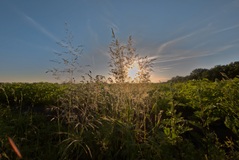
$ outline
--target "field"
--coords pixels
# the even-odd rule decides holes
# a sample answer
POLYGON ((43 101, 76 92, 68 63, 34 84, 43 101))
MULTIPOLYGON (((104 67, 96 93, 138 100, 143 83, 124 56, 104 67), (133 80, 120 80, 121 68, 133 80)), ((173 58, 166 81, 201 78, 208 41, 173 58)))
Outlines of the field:
POLYGON ((212 82, 206 79, 202 80, 194 80, 181 83, 162 83, 156 84, 152 83, 132 84, 128 83, 122 84, 109 84, 102 82, 93 82, 77 84, 27 83, 4 83, 0 84, 0 159, 17 159, 17 155, 12 151, 7 136, 11 137, 20 151, 24 159, 54 160, 63 159, 143 159, 174 160, 212 160, 239 159, 239 78, 225 80, 212 82))

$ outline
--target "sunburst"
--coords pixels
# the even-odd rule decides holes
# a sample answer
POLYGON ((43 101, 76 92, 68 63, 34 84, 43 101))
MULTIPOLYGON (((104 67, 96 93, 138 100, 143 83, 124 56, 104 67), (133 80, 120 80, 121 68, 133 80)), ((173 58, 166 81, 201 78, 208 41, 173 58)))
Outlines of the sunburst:
POLYGON ((131 80, 134 80, 137 76, 139 74, 137 74, 140 70, 137 62, 134 62, 131 66, 130 68, 129 66, 128 75, 131 80))

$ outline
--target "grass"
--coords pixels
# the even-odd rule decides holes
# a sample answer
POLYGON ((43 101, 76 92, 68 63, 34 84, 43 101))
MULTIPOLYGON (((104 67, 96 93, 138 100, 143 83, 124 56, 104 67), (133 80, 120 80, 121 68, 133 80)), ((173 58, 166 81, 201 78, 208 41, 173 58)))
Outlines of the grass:
POLYGON ((13 137, 16 145, 19 149, 22 155, 23 159, 163 159, 234 159, 238 159, 239 155, 238 148, 238 135, 239 121, 238 117, 239 85, 239 80, 237 78, 230 80, 211 82, 206 80, 194 81, 190 81, 185 83, 161 84, 154 84, 150 83, 140 84, 109 84, 101 81, 76 84, 52 84, 48 83, 24 84, 20 83, 6 84, 1 84, 0 98, 1 102, 0 109, 1 109, 0 130, 1 147, 0 154, 4 153, 11 159, 16 159, 16 154, 11 149, 8 144, 6 135, 13 137))

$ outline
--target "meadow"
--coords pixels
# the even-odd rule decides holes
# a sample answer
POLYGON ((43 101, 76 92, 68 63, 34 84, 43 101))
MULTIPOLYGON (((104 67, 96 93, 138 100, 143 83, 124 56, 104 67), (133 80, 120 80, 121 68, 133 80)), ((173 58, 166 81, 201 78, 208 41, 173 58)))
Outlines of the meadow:
POLYGON ((7 136, 11 137, 20 151, 24 159, 38 160, 47 159, 51 160, 66 159, 138 159, 177 160, 222 160, 239 159, 239 105, 239 79, 235 78, 212 82, 206 79, 200 80, 191 80, 186 82, 170 83, 125 83, 111 84, 100 81, 88 82, 76 84, 30 83, 0 83, 0 159, 18 159, 17 156, 11 148, 7 136))

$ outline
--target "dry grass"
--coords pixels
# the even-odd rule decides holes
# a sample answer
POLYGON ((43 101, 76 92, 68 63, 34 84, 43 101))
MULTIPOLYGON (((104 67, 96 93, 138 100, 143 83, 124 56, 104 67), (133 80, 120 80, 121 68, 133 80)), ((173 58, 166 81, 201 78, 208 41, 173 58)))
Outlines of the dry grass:
POLYGON ((8 137, 8 139, 9 143, 13 150, 16 154, 18 157, 18 158, 22 159, 22 156, 18 148, 12 139, 13 138, 8 137))

